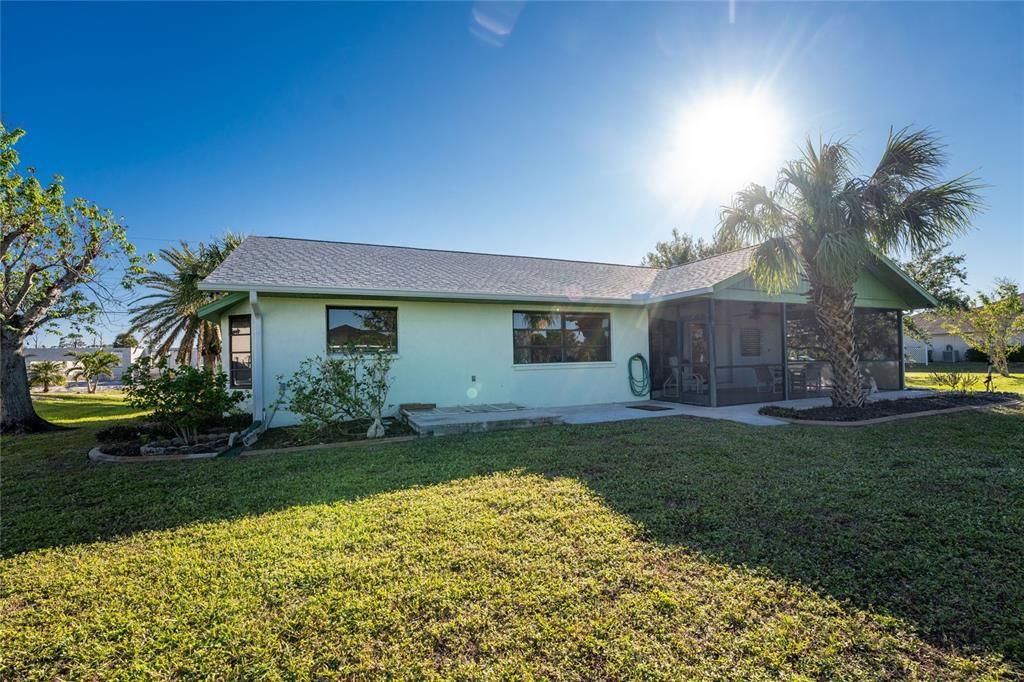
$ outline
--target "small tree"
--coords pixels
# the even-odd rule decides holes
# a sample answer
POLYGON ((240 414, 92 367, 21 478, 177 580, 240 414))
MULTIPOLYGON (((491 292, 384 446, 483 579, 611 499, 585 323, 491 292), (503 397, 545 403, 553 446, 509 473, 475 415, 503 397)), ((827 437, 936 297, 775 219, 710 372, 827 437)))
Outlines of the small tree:
POLYGON ((912 254, 912 258, 901 263, 900 267, 937 300, 940 308, 965 310, 970 306, 970 298, 964 290, 967 281, 966 258, 965 254, 954 254, 945 252, 950 245, 946 243, 922 248, 912 254))
POLYGON ((673 229, 669 240, 656 242, 653 252, 649 252, 641 261, 641 265, 656 267, 667 268, 735 250, 747 245, 740 238, 728 235, 718 230, 710 242, 698 237, 673 229))
POLYGON ((129 332, 122 332, 115 337, 113 344, 114 347, 123 348, 135 348, 139 346, 139 341, 129 332))
POLYGON ((121 358, 117 354, 102 350, 87 352, 69 352, 69 355, 76 358, 77 362, 68 372, 69 376, 77 380, 85 380, 88 393, 96 393, 99 381, 104 377, 112 377, 114 368, 120 363, 121 358))
POLYGON ((42 387, 42 392, 48 393, 51 386, 57 386, 62 385, 66 382, 66 378, 63 363, 55 361, 38 361, 30 364, 28 373, 30 385, 34 387, 42 387))
POLYGON ((1000 280, 991 295, 979 291, 980 306, 960 311, 951 311, 943 326, 949 333, 961 337, 970 347, 986 354, 998 372, 1003 376, 1009 376, 1009 355, 1021 347, 1020 339, 1024 336, 1024 305, 1019 288, 1015 283, 1007 280, 1000 280))
POLYGON ((164 358, 154 363, 149 357, 144 357, 129 367, 123 379, 126 390, 127 403, 151 411, 153 420, 173 432, 186 443, 195 443, 200 429, 217 423, 240 402, 245 399, 246 393, 228 390, 226 373, 208 368, 198 369, 185 364, 169 369, 164 358))
POLYGON ((59 339, 58 344, 60 348, 67 348, 76 349, 85 347, 86 345, 83 335, 77 332, 73 332, 62 335, 59 339))
MULTIPOLYGON (((965 254, 954 254, 945 252, 949 246, 947 242, 939 245, 925 247, 913 253, 911 258, 901 263, 900 267, 938 301, 939 310, 933 314, 944 315, 947 311, 966 310, 970 304, 970 298, 964 290, 967 281, 966 258, 965 254)), ((910 314, 903 317, 904 333, 911 338, 926 342, 930 341, 930 336, 910 314)))
POLYGON ((276 404, 299 416, 302 429, 309 435, 328 428, 338 427, 345 422, 358 419, 372 419, 373 423, 367 434, 369 438, 383 436, 383 429, 379 422, 387 403, 391 380, 390 372, 394 356, 388 351, 368 351, 348 348, 333 357, 314 356, 303 361, 296 372, 286 381, 280 376, 282 391, 276 404))

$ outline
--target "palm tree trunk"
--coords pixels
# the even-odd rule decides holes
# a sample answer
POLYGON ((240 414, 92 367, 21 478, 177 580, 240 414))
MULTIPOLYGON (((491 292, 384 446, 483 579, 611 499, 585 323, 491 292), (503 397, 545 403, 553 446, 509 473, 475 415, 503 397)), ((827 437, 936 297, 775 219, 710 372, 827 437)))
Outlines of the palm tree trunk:
POLYGON ((817 320, 822 332, 826 350, 832 366, 833 376, 832 403, 834 407, 858 407, 864 404, 866 396, 863 386, 863 379, 860 371, 854 331, 854 305, 856 296, 852 288, 841 289, 813 283, 809 295, 817 320))
POLYGON ((216 370, 220 354, 221 349, 220 336, 220 330, 218 325, 203 321, 202 326, 200 341, 199 340, 204 369, 216 370))

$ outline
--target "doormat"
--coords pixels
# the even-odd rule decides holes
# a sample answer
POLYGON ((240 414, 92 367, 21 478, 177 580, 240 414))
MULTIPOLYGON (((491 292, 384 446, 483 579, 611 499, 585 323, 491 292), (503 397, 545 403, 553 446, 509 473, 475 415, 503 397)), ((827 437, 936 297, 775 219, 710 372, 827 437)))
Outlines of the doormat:
POLYGON ((634 409, 648 411, 662 411, 671 410, 674 408, 659 405, 651 404, 639 404, 635 405, 626 405, 630 409, 634 409))

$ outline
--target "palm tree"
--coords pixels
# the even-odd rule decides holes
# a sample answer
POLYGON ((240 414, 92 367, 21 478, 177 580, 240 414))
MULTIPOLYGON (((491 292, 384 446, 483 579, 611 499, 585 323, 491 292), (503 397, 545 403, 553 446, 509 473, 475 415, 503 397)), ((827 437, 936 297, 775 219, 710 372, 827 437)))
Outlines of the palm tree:
POLYGON ((834 376, 832 404, 843 407, 863 405, 865 398, 854 335, 854 285, 865 264, 879 253, 889 253, 909 248, 913 253, 939 244, 969 229, 969 220, 981 207, 976 179, 965 176, 943 182, 939 174, 946 161, 944 147, 932 131, 904 129, 890 134, 880 162, 870 176, 857 176, 852 169, 854 154, 847 141, 813 142, 808 138, 800 158, 782 168, 774 191, 753 184, 737 194, 731 205, 722 209, 721 228, 726 236, 761 243, 753 253, 750 268, 755 283, 773 293, 796 285, 802 275, 809 283, 808 299, 821 330, 834 376))
POLYGON ((226 234, 208 245, 201 242, 195 250, 185 241, 180 242, 180 246, 161 250, 160 257, 170 268, 169 272, 151 271, 141 278, 140 284, 156 291, 134 300, 132 309, 131 331, 144 331, 150 350, 157 355, 166 356, 177 342, 176 361, 182 364, 191 364, 193 348, 197 348, 205 367, 214 367, 221 353, 220 330, 218 324, 198 319, 198 309, 216 299, 216 294, 198 289, 199 282, 212 272, 242 241, 244 237, 231 233, 226 234))
POLYGON ((74 352, 67 353, 77 359, 77 363, 69 370, 68 374, 77 380, 85 380, 88 393, 95 393, 99 382, 102 377, 112 377, 114 368, 118 366, 121 360, 120 356, 112 352, 101 350, 86 352, 74 352))
POLYGON ((63 363, 55 361, 38 361, 30 364, 28 372, 29 380, 31 386, 42 386, 43 392, 48 393, 51 385, 63 385, 65 382, 65 373, 63 363))

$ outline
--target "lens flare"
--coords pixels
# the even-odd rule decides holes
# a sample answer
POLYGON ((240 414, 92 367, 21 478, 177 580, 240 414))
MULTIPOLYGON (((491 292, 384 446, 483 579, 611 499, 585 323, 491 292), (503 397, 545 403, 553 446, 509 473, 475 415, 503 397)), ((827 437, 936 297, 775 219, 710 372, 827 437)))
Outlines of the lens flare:
POLYGON ((683 108, 667 136, 657 164, 655 183, 658 192, 689 203, 708 201, 720 204, 726 202, 733 193, 751 183, 770 184, 784 159, 785 120, 780 109, 765 93, 734 91, 705 96, 695 100, 683 108))

